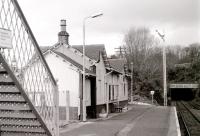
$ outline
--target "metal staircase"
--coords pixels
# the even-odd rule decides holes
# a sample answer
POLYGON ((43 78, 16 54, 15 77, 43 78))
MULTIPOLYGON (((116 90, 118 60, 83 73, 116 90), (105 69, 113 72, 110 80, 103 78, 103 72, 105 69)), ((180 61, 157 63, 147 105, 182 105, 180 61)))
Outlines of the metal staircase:
POLYGON ((0 30, 7 30, 11 32, 12 48, 1 48, 0 44, 0 136, 59 136, 58 111, 58 100, 57 85, 53 76, 40 50, 39 46, 21 9, 17 1, 18 0, 0 0, 0 30))
POLYGON ((14 75, 14 74, 10 73, 11 71, 5 61, 2 62, 2 57, 0 54, 0 61, 1 59, 0 66, 0 132, 1 136, 44 136, 51 135, 51 134, 41 118, 23 90, 14 75))

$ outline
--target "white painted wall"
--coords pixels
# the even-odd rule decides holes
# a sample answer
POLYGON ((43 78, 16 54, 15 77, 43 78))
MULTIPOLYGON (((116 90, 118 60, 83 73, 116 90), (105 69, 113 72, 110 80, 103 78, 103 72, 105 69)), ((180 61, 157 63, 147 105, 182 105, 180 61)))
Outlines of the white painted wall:
MULTIPOLYGON (((54 77, 58 82, 57 81, 58 86, 58 90, 61 91, 69 91, 70 97, 70 106, 74 107, 78 107, 79 101, 79 72, 78 72, 70 66, 70 63, 64 62, 62 58, 61 58, 57 56, 56 58, 55 54, 47 54, 45 57, 46 60, 54 77)), ((60 95, 59 100, 59 105, 61 106, 65 106, 66 101, 64 96, 60 95)))
MULTIPOLYGON (((79 83, 80 81, 79 72, 78 72, 76 67, 72 66, 71 67, 71 63, 65 61, 65 63, 62 58, 58 56, 56 58, 55 54, 51 53, 53 54, 47 54, 45 57, 46 60, 55 79, 58 80, 58 90, 61 91, 69 91, 70 97, 70 106, 73 107, 78 107, 80 106, 79 89, 79 83)), ((91 98, 90 89, 90 80, 86 80, 86 102, 87 106, 89 106, 91 105, 91 101, 90 96, 91 98)), ((65 103, 66 101, 64 96, 60 95, 59 101, 59 105, 61 106, 65 106, 66 105, 65 103)))
POLYGON ((120 84, 119 88, 121 91, 119 93, 119 101, 129 100, 128 99, 128 80, 127 79, 124 75, 120 75, 120 77, 119 84, 120 84))
POLYGON ((100 59, 99 63, 96 64, 96 95, 97 105, 104 104, 106 103, 106 99, 105 95, 106 97, 106 92, 104 82, 105 84, 104 80, 104 77, 106 72, 105 67, 102 56, 100 54, 100 59))
POLYGON ((96 82, 97 90, 96 94, 97 100, 97 105, 105 104, 106 103, 109 92, 109 85, 114 85, 115 90, 113 99, 118 99, 115 101, 121 101, 128 100, 128 83, 126 78, 124 78, 125 76, 121 74, 108 74, 105 78, 106 72, 105 67, 102 56, 100 54, 100 59, 99 63, 96 64, 96 82), (125 84, 125 88, 124 86, 125 84))
MULTIPOLYGON (((124 78, 125 76, 121 74, 120 73, 117 77, 117 74, 112 74, 114 73, 110 74, 107 76, 106 77, 107 86, 106 89, 107 87, 107 92, 109 92, 109 85, 113 85, 115 86, 114 99, 117 99, 117 101, 121 101, 128 100, 128 85, 127 78, 124 78), (116 86, 118 86, 118 90, 117 88, 116 86), (125 84, 125 88, 124 86, 125 84)), ((112 96, 112 90, 111 92, 111 98, 112 96)), ((104 96, 107 97, 107 95, 104 96)))

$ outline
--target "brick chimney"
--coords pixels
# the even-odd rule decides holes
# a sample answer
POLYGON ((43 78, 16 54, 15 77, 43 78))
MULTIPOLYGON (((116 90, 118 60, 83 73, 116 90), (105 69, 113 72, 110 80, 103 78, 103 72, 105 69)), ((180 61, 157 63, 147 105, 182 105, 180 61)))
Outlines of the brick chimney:
POLYGON ((66 20, 61 20, 60 23, 60 29, 61 29, 59 33, 58 34, 58 42, 62 44, 66 44, 69 45, 68 39, 69 37, 69 35, 66 30, 66 20))

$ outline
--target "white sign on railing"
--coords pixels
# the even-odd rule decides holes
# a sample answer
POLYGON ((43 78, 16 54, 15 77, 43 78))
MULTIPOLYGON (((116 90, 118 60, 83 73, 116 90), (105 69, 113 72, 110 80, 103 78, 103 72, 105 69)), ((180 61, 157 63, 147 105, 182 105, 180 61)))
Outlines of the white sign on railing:
POLYGON ((4 48, 11 49, 12 47, 12 46, 11 31, 9 30, 0 28, 0 48, 4 48))

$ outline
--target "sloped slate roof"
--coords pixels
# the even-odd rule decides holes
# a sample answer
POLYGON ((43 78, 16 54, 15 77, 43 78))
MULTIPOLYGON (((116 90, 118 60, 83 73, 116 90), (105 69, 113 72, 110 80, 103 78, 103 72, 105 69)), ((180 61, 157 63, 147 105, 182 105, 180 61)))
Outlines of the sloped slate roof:
POLYGON ((120 72, 123 72, 124 70, 124 65, 126 64, 126 60, 124 59, 108 59, 109 62, 111 67, 120 72))
MULTIPOLYGON (((54 51, 53 52, 61 57, 65 60, 69 62, 81 70, 83 70, 83 66, 76 62, 72 59, 68 57, 62 53, 54 51)), ((84 69, 86 70, 86 73, 94 75, 96 74, 92 71, 88 69, 84 69)))
MULTIPOLYGON (((105 48, 104 44, 93 44, 91 45, 86 45, 85 48, 85 53, 87 57, 88 55, 88 57, 97 61, 99 60, 99 58, 100 52, 104 53, 105 52, 105 48)), ((74 45, 71 47, 76 49, 82 53, 83 47, 82 45, 74 45)))
MULTIPOLYGON (((53 47, 57 45, 56 43, 54 46, 40 46, 40 48, 42 52, 43 53, 44 53, 49 50, 50 50, 61 57, 65 60, 69 62, 81 70, 83 70, 83 69, 82 65, 78 63, 72 59, 62 53, 52 50, 55 49, 53 47)), ((86 70, 86 73, 93 75, 94 75, 96 74, 92 71, 88 69, 84 69, 86 70)))
MULTIPOLYGON (((99 60, 99 58, 100 52, 105 53, 105 48, 104 44, 94 44, 90 45, 86 45, 85 48, 85 52, 86 56, 97 61, 99 60)), ((44 53, 49 50, 52 50, 54 46, 58 45, 56 44, 53 46, 40 46, 41 51, 44 53)), ((77 50, 82 53, 83 47, 82 45, 74 45, 71 47, 77 50)))

